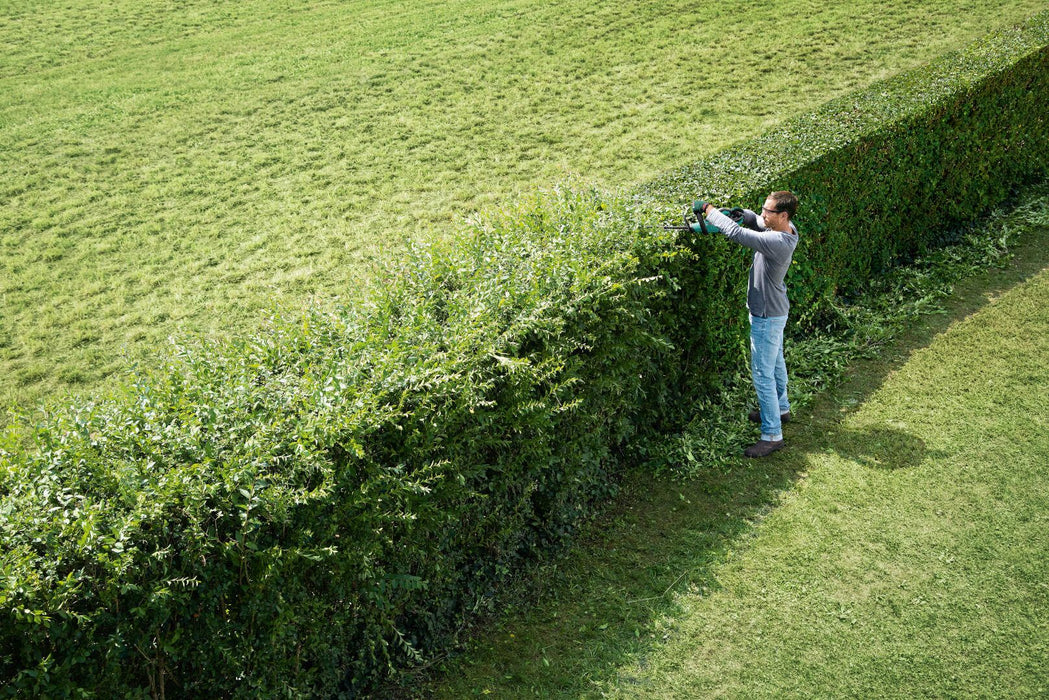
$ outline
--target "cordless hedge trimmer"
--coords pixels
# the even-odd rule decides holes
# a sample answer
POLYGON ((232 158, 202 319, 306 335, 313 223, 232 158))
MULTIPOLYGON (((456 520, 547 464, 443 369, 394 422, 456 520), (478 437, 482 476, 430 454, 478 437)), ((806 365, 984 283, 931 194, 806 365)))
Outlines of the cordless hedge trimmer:
MULTIPOLYGON (((706 234, 721 232, 719 228, 707 221, 703 215, 703 211, 708 203, 697 199, 690 207, 686 205, 683 215, 683 225, 678 225, 667 223, 663 224, 664 229, 706 234)), ((734 221, 742 226, 753 229, 757 228, 757 219, 755 214, 739 207, 731 209, 721 209, 720 211, 734 221)))

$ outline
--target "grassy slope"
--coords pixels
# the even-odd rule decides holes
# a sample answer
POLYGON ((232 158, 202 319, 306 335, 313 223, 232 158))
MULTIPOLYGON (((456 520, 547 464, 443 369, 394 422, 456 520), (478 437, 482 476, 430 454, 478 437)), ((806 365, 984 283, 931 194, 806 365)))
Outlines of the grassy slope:
POLYGON ((50 3, 4 0, 0 13, 0 404, 28 403, 69 390, 93 391, 124 364, 120 353, 144 357, 173 333, 217 333, 251 326, 274 301, 293 305, 352 292, 369 274, 370 261, 395 252, 408 235, 435 236, 471 210, 502 205, 516 193, 573 175, 604 186, 628 186, 684 159, 715 150, 842 92, 918 63, 1042 7, 1042 0, 974 0, 744 3, 727 10, 722 3, 503 0, 307 2, 256 0, 154 4, 131 1, 50 3))
POLYGON ((766 461, 741 461, 680 485, 635 476, 614 512, 597 524, 589 544, 537 575, 535 597, 500 615, 493 632, 481 634, 440 684, 427 689, 438 697, 715 697, 1044 697, 1049 690, 1049 526, 1049 435, 1042 405, 1049 390, 1049 209, 1043 191, 1036 227, 1026 233, 1011 265, 959 283, 944 315, 923 317, 878 357, 855 364, 848 381, 822 398, 789 427, 790 449, 766 461))

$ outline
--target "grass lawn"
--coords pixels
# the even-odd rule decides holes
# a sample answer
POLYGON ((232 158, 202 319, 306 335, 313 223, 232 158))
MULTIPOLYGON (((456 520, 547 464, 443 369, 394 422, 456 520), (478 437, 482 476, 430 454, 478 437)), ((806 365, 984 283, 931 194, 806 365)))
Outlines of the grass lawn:
POLYGON ((1049 692, 1049 424, 1044 410, 1049 384, 1049 201, 1044 188, 1009 266, 962 280, 940 314, 916 317, 904 333, 875 358, 854 363, 847 379, 802 411, 787 429, 788 449, 764 461, 738 460, 687 482, 675 483, 634 475, 614 510, 594 525, 586 545, 536 574, 531 599, 504 603, 493 630, 474 637, 469 653, 445 663, 446 677, 425 692, 436 697, 604 697, 643 698, 752 697, 1045 697, 1049 692))
POLYGON ((860 0, 840 4, 793 0, 775 3, 579 0, 552 3, 535 0, 360 0, 355 3, 251 0, 166 3, 4 0, 0 13, 0 406, 28 406, 42 398, 98 390, 129 361, 149 357, 170 335, 217 334, 253 327, 271 306, 350 295, 370 278, 373 261, 396 254, 408 238, 438 236, 471 211, 507 206, 517 194, 573 177, 604 187, 628 187, 674 165, 714 151, 844 92, 913 66, 1043 8, 1045 0, 860 0))

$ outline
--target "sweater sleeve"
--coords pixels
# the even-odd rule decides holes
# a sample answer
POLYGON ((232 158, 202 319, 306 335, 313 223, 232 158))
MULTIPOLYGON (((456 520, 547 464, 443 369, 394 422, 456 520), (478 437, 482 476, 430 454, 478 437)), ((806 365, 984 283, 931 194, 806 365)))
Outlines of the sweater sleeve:
POLYGON ((728 238, 750 249, 767 254, 773 253, 771 246, 777 242, 778 237, 765 232, 748 229, 741 226, 719 210, 713 210, 707 218, 713 224, 728 238))
MULTIPOLYGON (((719 210, 714 210, 706 219, 712 223, 728 238, 750 249, 772 257, 776 257, 793 252, 793 245, 784 245, 785 241, 781 232, 766 229, 761 231, 744 228, 723 213, 719 210)), ((792 234, 796 236, 798 231, 792 221, 790 225, 792 234)))

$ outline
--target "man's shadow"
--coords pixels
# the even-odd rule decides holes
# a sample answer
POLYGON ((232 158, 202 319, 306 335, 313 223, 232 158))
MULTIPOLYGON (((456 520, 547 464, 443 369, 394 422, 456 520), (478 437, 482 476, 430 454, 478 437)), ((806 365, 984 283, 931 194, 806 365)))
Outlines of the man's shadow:
POLYGON ((914 468, 930 457, 935 457, 939 453, 930 453, 922 439, 898 429, 886 427, 873 427, 864 429, 840 429, 827 435, 827 448, 842 458, 853 461, 871 469, 886 470, 901 470, 914 468))

